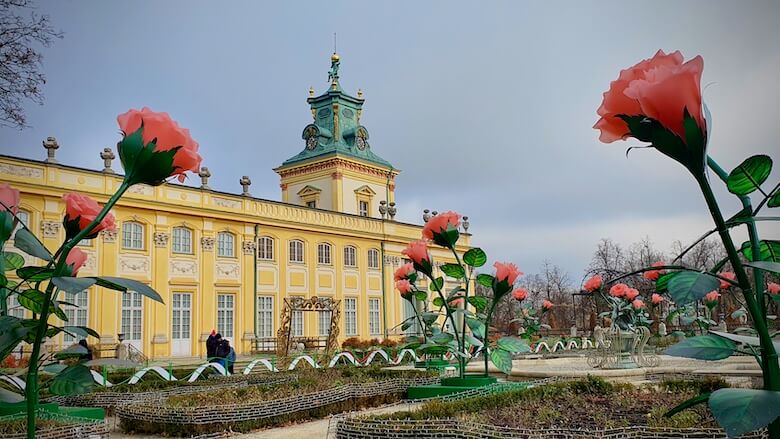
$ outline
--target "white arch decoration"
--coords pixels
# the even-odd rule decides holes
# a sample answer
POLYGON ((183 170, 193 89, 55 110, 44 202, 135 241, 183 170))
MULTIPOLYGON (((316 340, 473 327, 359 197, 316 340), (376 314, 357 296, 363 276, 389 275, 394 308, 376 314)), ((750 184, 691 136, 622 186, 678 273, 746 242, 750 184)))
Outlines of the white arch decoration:
POLYGON ((303 359, 304 360, 308 363, 314 368, 321 368, 310 356, 306 355, 302 355, 295 358, 290 364, 287 370, 294 370, 297 365, 299 361, 303 359))
POLYGON ((129 379, 128 384, 134 384, 138 382, 147 372, 152 371, 156 373, 165 380, 170 381, 176 381, 176 378, 167 370, 159 366, 152 366, 141 369, 137 372, 129 379))
POLYGON ((334 356, 328 364, 328 368, 333 368, 338 362, 340 358, 345 358, 355 366, 361 366, 355 359, 351 352, 346 351, 342 351, 334 356))
POLYGON ((372 351, 365 360, 363 364, 367 365, 371 364, 374 359, 376 355, 381 355, 379 356, 383 357, 386 362, 390 363, 391 361, 388 354, 383 350, 382 349, 378 349, 373 351, 372 351))
POLYGON ((420 359, 414 351, 410 349, 404 349, 399 352, 399 353, 395 360, 390 363, 393 365, 397 365, 401 363, 406 355, 411 355, 414 361, 420 361, 420 359))
POLYGON ((589 348, 594 348, 594 344, 593 343, 590 339, 586 338, 583 338, 582 344, 582 348, 584 349, 589 348))
POLYGON ((92 369, 90 369, 90 371, 94 381, 98 384, 107 387, 111 387, 114 385, 106 379, 103 375, 96 371, 92 369))
POLYGON ((229 372, 226 370, 222 364, 214 362, 210 362, 212 363, 207 363, 200 366, 194 371, 187 381, 188 382, 193 382, 198 379, 203 372, 206 368, 210 367, 214 369, 222 375, 225 376, 230 376, 229 372))
POLYGON ((256 359, 251 362, 244 368, 243 373, 245 375, 249 374, 254 367, 258 364, 264 365, 269 371, 274 372, 278 372, 278 369, 267 359, 256 359))
POLYGON ((13 375, 0 375, 0 381, 4 381, 9 383, 21 390, 25 390, 26 386, 26 385, 25 381, 18 377, 13 375))
POLYGON ((570 340, 567 344, 565 349, 567 350, 571 350, 572 348, 572 346, 577 349, 579 349, 579 346, 576 340, 570 340))
POLYGON ((552 349, 552 352, 556 352, 560 346, 560 349, 565 350, 565 347, 562 341, 559 340, 559 341, 555 343, 552 349))

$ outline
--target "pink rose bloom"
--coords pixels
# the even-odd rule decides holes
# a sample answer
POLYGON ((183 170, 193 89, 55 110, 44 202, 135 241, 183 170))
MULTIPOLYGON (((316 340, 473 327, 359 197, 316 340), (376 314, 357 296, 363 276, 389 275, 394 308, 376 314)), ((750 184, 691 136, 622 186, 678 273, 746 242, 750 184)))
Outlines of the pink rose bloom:
POLYGON ((0 205, 0 212, 8 210, 15 215, 18 213, 18 209, 20 201, 20 192, 16 189, 5 183, 0 183, 0 202, 3 202, 0 205))
POLYGON ((434 239, 434 233, 439 234, 445 231, 450 227, 456 229, 459 227, 461 215, 452 211, 441 213, 430 218, 425 224, 422 231, 422 235, 425 239, 432 240, 434 239))
POLYGON ((65 262, 66 266, 70 267, 71 276, 76 276, 81 267, 86 263, 88 257, 87 254, 78 248, 74 248, 69 252, 65 262))
MULTIPOLYGON (((161 180, 171 176, 177 176, 180 182, 184 181, 186 171, 199 172, 202 159, 198 152, 199 146, 191 137, 188 129, 182 128, 165 112, 155 112, 146 107, 141 110, 131 109, 117 117, 118 124, 125 137, 135 133, 143 125, 142 139, 144 148, 152 141, 156 139, 155 152, 163 152, 179 147, 173 157, 173 167, 167 175, 161 178, 161 180)), ((120 142, 120 157, 123 157, 121 147, 120 142)), ((155 181, 149 181, 148 183, 159 183, 155 181)), ((123 158, 123 166, 127 165, 123 158)))
POLYGON ((683 55, 678 51, 667 55, 660 49, 653 58, 644 60, 629 68, 621 71, 617 80, 612 82, 608 91, 604 93, 602 104, 597 111, 600 118, 593 127, 601 131, 600 139, 604 144, 627 138, 630 134, 627 124, 616 116, 620 114, 632 116, 643 115, 656 120, 662 125, 676 134, 685 142, 686 138, 683 123, 683 116, 685 108, 704 132, 706 127, 702 114, 702 103, 700 81, 703 68, 703 59, 699 56, 683 64, 683 55))
POLYGON ((523 273, 519 271, 517 266, 512 263, 505 263, 496 262, 494 265, 496 272, 495 278, 499 282, 506 280, 510 286, 514 284, 518 277, 523 275, 523 273))
POLYGON ((407 256, 418 265, 422 265, 424 260, 430 263, 430 256, 428 252, 427 242, 425 240, 416 241, 410 242, 406 248, 401 253, 407 256))
POLYGON ((451 308, 452 307, 456 307, 458 308, 463 306, 465 302, 462 296, 459 295, 455 297, 460 297, 455 299, 454 299, 449 302, 451 308))
POLYGON ((628 301, 633 301, 640 294, 638 290, 633 288, 628 288, 625 293, 625 296, 628 301))
POLYGON ((713 290, 705 295, 704 300, 705 303, 714 304, 712 303, 717 303, 721 295, 717 290, 713 290))
POLYGON ((610 289, 609 294, 614 297, 621 297, 625 296, 629 288, 626 284, 620 283, 613 285, 610 289))
POLYGON ((396 281, 408 278, 410 274, 415 271, 412 263, 406 263, 397 269, 394 274, 394 280, 396 281))
MULTIPOLYGON (((88 196, 73 192, 62 195, 62 198, 65 203, 65 214, 64 223, 69 237, 75 236, 79 232, 85 229, 95 219, 102 209, 100 205, 94 200, 88 196)), ((114 215, 109 212, 103 219, 85 238, 95 238, 102 230, 115 231, 116 227, 114 215)))
MULTIPOLYGON (((723 272, 719 274, 722 277, 733 281, 736 280, 736 275, 734 272, 728 271, 727 272, 723 272)), ((726 289, 731 288, 732 284, 726 281, 722 280, 720 280, 720 289, 726 289)))
MULTIPOLYGON (((660 276, 666 272, 665 270, 651 270, 643 273, 643 277, 647 279, 652 281, 656 281, 660 276)), ((657 267, 667 265, 663 262, 658 261, 652 264, 653 267, 657 267)))
POLYGON ((645 305, 643 301, 639 299, 635 299, 637 300, 633 300, 632 304, 633 308, 638 310, 644 307, 645 305))
POLYGON ((396 289, 398 289, 401 294, 406 294, 412 291, 413 287, 411 283, 406 279, 400 279, 402 280, 398 280, 395 284, 396 289))
POLYGON ((769 282, 767 285, 767 292, 774 295, 780 293, 780 284, 773 282, 769 282))
POLYGON ((519 289, 515 289, 512 293, 513 298, 517 300, 517 301, 521 301, 527 298, 528 294, 528 290, 521 288, 517 288, 519 289))
POLYGON ((544 310, 548 310, 554 307, 554 304, 550 301, 545 299, 543 302, 542 306, 544 310))
POLYGON ((603 279, 601 275, 595 275, 588 279, 583 286, 584 290, 591 293, 601 288, 603 284, 603 279))
POLYGON ((654 293, 651 297, 651 300, 654 305, 658 305, 659 304, 664 300, 662 296, 658 294, 654 293))

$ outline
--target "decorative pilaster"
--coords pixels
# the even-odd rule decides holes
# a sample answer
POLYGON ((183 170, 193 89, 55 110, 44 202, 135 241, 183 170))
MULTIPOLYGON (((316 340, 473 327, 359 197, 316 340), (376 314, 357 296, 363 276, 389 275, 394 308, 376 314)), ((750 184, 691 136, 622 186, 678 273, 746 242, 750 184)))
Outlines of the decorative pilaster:
POLYGON ((201 246, 203 251, 207 251, 209 252, 213 251, 215 243, 215 241, 214 237, 209 236, 205 236, 201 238, 201 246))
POLYGON ((112 243, 116 242, 117 238, 117 231, 115 230, 104 230, 100 232, 101 237, 102 235, 103 242, 108 243, 112 243))
POLYGON ((61 226, 60 222, 48 220, 41 221, 41 230, 44 238, 57 238, 59 235, 59 231, 61 226))
POLYGON ((170 239, 170 234, 165 232, 155 232, 153 236, 155 247, 159 248, 163 248, 167 247, 169 239, 170 239))
POLYGON ((244 240, 242 244, 242 249, 244 254, 248 255, 252 255, 256 248, 256 244, 255 241, 251 240, 244 240))

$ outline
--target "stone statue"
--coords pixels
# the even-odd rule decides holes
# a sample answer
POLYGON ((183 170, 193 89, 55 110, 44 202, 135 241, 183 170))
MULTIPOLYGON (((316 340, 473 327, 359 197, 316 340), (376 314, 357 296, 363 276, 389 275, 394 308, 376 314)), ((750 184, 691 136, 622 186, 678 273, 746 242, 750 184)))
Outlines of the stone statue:
POLYGON ((129 356, 128 347, 123 342, 119 342, 116 349, 115 357, 120 360, 127 360, 129 356))
POLYGON ((658 325, 658 332, 659 336, 663 336, 662 337, 667 335, 667 330, 666 326, 664 322, 660 322, 658 325))

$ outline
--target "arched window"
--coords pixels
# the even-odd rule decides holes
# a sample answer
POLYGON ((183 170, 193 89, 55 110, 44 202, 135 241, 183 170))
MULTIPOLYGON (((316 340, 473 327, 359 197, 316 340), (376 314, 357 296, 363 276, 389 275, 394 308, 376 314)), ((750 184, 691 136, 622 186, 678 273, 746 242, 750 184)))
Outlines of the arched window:
POLYGON ((304 263, 304 243, 299 240, 290 240, 289 243, 289 262, 295 262, 304 263))
POLYGON ((348 267, 357 267, 356 253, 356 248, 352 246, 348 246, 344 248, 344 265, 348 267))
POLYGON ((21 225, 23 224, 29 228, 30 214, 29 212, 22 210, 18 210, 17 214, 15 215, 18 217, 19 221, 16 226, 11 237, 12 239, 15 234, 15 232, 24 227, 21 225))
POLYGON ((220 257, 231 257, 231 258, 235 256, 235 237, 232 233, 228 232, 219 232, 217 236, 217 255, 220 257))
POLYGON ((190 229, 183 227, 174 227, 172 234, 172 249, 173 253, 192 254, 192 232, 190 229))
POLYGON ((378 269, 379 267, 379 251, 375 249, 369 249, 368 252, 368 267, 371 269, 378 269))
POLYGON ((143 250, 144 248, 144 225, 136 222, 124 222, 122 228, 122 247, 126 249, 143 250))
POLYGON ((266 236, 261 236, 258 240, 258 259, 265 260, 274 260, 274 238, 266 236))
POLYGON ((332 248, 331 244, 327 243, 318 243, 318 264, 331 265, 332 263, 332 257, 331 259, 332 252, 332 248))

